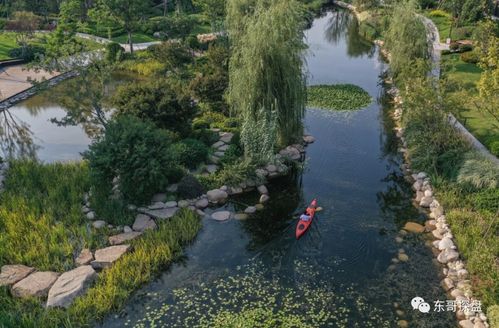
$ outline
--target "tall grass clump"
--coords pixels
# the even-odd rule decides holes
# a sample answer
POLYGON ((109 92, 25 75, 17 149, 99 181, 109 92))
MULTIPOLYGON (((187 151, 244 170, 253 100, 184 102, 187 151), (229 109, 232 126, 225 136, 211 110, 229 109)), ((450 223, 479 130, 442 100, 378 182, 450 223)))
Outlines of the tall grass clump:
POLYGON ((306 96, 305 77, 303 71, 303 52, 305 45, 303 40, 304 16, 303 6, 295 0, 249 1, 229 1, 227 23, 232 50, 229 67, 229 80, 228 99, 232 109, 242 120, 241 140, 247 157, 253 160, 267 160, 273 153, 275 146, 288 144, 301 135, 306 96))
POLYGON ((193 240, 201 227, 200 217, 189 209, 183 209, 171 220, 161 222, 157 230, 148 231, 132 243, 133 251, 125 255, 110 268, 105 270, 100 274, 96 284, 83 296, 75 301, 69 310, 70 316, 75 323, 82 323, 101 319, 109 312, 119 309, 134 290, 150 280, 159 272, 180 256, 182 252, 182 247, 193 240))
POLYGON ((491 189, 499 187, 499 168, 497 164, 487 159, 475 152, 468 153, 464 162, 459 171, 457 182, 463 185, 468 185, 476 189, 490 188, 491 189))
POLYGON ((74 254, 91 239, 89 234, 82 226, 84 219, 81 212, 81 204, 83 193, 89 188, 88 169, 85 163, 72 163, 40 164, 35 161, 12 161, 5 180, 5 190, 0 196, 0 265, 9 264, 23 264, 35 267, 40 270, 64 271, 73 267, 74 254))

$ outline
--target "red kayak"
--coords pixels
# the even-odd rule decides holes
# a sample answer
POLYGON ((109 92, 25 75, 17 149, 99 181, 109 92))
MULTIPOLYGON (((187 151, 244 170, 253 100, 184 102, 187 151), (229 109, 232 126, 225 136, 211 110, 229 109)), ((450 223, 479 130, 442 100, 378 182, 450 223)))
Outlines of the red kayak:
POLYGON ((299 239, 308 229, 312 222, 315 215, 317 205, 317 201, 315 198, 311 203, 306 210, 306 211, 311 218, 307 221, 304 221, 300 219, 297 225, 296 230, 296 239, 299 239))

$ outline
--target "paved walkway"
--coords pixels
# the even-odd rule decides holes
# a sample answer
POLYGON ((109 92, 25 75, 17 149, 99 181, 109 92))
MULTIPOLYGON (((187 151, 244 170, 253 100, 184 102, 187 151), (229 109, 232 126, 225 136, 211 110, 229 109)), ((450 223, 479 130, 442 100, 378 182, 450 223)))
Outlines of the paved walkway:
POLYGON ((0 101, 26 90, 32 87, 34 85, 29 80, 41 81, 44 79, 50 79, 60 74, 58 72, 50 73, 46 71, 42 70, 37 71, 33 70, 27 70, 25 65, 13 65, 15 66, 4 67, 0 68, 0 101))

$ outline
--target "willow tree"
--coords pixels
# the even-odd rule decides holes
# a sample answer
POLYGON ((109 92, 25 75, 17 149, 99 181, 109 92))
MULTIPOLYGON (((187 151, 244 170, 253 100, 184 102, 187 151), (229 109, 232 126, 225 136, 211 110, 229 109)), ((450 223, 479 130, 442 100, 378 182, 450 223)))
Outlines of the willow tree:
POLYGON ((296 140, 303 132, 302 121, 304 113, 306 93, 305 77, 303 71, 303 53, 305 46, 303 39, 303 24, 304 10, 296 0, 230 0, 227 10, 228 14, 227 26, 232 47, 232 54, 229 66, 230 82, 228 93, 228 99, 232 110, 243 120, 241 139, 247 157, 254 161, 265 160, 272 155, 276 145, 283 146, 296 140))

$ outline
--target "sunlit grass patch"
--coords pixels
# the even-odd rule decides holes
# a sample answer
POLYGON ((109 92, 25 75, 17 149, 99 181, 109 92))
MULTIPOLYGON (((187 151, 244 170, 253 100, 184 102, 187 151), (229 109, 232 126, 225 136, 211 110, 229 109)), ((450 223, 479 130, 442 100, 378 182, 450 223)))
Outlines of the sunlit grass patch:
POLYGON ((367 107, 372 102, 372 98, 365 90, 358 86, 350 84, 337 84, 333 85, 316 85, 308 87, 307 92, 308 106, 322 109, 341 110, 355 110, 367 107))

